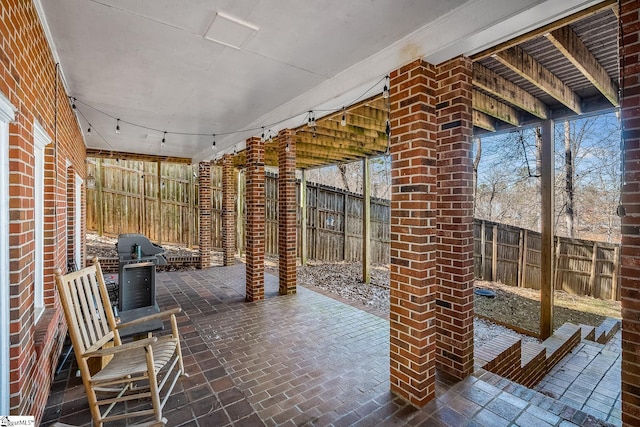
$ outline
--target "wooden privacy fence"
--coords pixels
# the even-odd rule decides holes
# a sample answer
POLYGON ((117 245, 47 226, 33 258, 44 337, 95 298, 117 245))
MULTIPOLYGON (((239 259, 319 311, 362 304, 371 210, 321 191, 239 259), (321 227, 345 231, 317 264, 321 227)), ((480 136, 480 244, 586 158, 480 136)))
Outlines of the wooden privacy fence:
MULTIPOLYGON (((498 281, 508 285, 536 289, 540 289, 540 258, 541 236, 538 232, 486 221, 476 220, 474 226, 475 277, 484 280, 498 281)), ((618 273, 619 269, 619 245, 608 243, 555 237, 555 289, 562 290, 579 295, 588 295, 603 299, 619 299, 618 273)))
MULTIPOLYGON (((176 243, 193 247, 198 244, 198 166, 110 159, 90 159, 88 164, 87 227, 101 234, 142 233, 157 243, 176 243)), ((328 262, 344 261, 353 262, 362 260, 362 196, 348 191, 309 182, 306 188, 308 258, 328 262)), ((476 220, 474 226, 475 278, 498 281, 508 285, 540 289, 540 233, 502 224, 476 220)), ((619 299, 618 275, 619 265, 619 245, 560 237, 555 240, 555 287, 579 295, 589 295, 604 299, 619 299)), ((390 245, 390 204, 388 200, 371 198, 371 259, 373 263, 388 264, 390 245)), ((267 173, 265 181, 265 252, 274 256, 278 250, 278 188, 276 175, 267 173)), ((217 248, 222 247, 222 171, 214 165, 211 169, 212 203, 212 245, 217 248)), ((245 246, 245 229, 246 219, 244 174, 240 171, 236 176, 237 247, 241 253, 245 246)), ((300 207, 298 213, 298 257, 301 253, 300 207)), ((297 195, 299 207, 299 186, 297 195)))
POLYGON ((192 246, 198 243, 198 207, 197 166, 155 162, 96 158, 88 160, 87 199, 87 229, 96 231, 100 234, 115 235, 126 233, 142 233, 157 243, 176 243, 192 246))
MULTIPOLYGON (((307 215, 307 258, 330 262, 342 261, 353 262, 362 261, 362 217, 363 199, 361 195, 332 187, 314 183, 307 183, 306 199, 307 215)), ((388 264, 390 243, 390 204, 388 200, 371 198, 371 262, 381 264, 388 264)), ((278 251, 278 183, 276 175, 267 173, 265 180, 265 253, 275 255, 278 251)), ((246 221, 246 210, 244 206, 245 187, 244 174, 239 173, 237 186, 240 190, 238 216, 243 219, 237 222, 238 249, 243 252, 246 221)), ((297 255, 301 257, 301 213, 298 207, 297 224, 297 255)), ((300 207, 300 185, 298 181, 296 203, 300 207)))

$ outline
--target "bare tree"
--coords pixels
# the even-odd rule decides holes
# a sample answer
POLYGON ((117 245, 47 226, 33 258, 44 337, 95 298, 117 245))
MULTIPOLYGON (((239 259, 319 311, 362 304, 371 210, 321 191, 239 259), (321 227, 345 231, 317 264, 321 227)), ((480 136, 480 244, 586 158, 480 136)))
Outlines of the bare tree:
MULTIPOLYGON (((473 194, 474 200, 476 199, 477 189, 477 182, 478 168, 480 163, 482 152, 482 143, 481 138, 475 138, 476 145, 475 146, 475 155, 473 163, 473 194)), ((473 214, 475 217, 476 208, 476 204, 474 201, 473 210, 473 214)))
POLYGON ((574 225, 574 175, 573 154, 569 120, 564 120, 564 144, 565 166, 565 217, 567 232, 570 238, 575 238, 574 225))

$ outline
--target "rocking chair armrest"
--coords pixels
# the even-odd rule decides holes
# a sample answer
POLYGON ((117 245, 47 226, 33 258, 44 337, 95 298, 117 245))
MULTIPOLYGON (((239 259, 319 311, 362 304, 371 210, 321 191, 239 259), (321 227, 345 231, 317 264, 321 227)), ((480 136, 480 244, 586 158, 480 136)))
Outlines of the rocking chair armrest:
POLYGON ((156 337, 152 337, 144 339, 135 341, 117 346, 109 347, 98 350, 87 352, 82 355, 83 358, 102 357, 128 351, 139 348, 145 347, 155 343, 159 339, 156 337))
POLYGON ((148 315, 123 323, 117 324, 116 329, 120 330, 124 328, 139 324, 158 319, 168 318, 174 315, 181 313, 182 309, 179 307, 175 308, 148 315))

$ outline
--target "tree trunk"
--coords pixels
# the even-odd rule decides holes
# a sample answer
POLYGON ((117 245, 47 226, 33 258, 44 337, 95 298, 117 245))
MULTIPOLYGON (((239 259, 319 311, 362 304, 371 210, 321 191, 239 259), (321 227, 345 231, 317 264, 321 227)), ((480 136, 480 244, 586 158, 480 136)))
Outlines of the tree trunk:
MULTIPOLYGON (((541 193, 541 180, 540 178, 542 174, 542 134, 541 127, 535 127, 535 139, 536 149, 535 153, 536 159, 536 170, 535 174, 537 181, 537 188, 536 199, 538 206, 541 201, 540 197, 541 193)), ((538 214, 537 229, 539 232, 542 226, 541 222, 541 218, 538 214)))
POLYGON ((340 173, 344 187, 347 191, 350 191, 347 175, 347 169, 346 171, 347 165, 345 164, 338 164, 337 167, 340 173))
POLYGON ((481 138, 476 138, 476 152, 475 157, 473 163, 473 196, 474 200, 473 207, 473 215, 475 218, 476 206, 476 201, 475 203, 477 191, 477 181, 478 169, 481 158, 482 148, 481 138))
POLYGON ((570 124, 568 120, 565 120, 564 125, 565 166, 565 195, 566 199, 565 218, 568 236, 574 239, 574 193, 573 189, 574 185, 574 168, 570 132, 570 124))

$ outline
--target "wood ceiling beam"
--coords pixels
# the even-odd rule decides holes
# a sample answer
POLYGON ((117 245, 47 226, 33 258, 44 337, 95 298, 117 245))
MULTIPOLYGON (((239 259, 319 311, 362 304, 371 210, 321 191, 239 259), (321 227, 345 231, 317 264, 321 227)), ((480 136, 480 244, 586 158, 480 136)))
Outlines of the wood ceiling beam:
POLYGON ((546 34, 547 39, 595 86, 615 107, 619 106, 617 83, 613 82, 604 68, 574 31, 570 27, 566 26, 546 34))
POLYGON ((473 112, 473 125, 480 128, 491 132, 495 132, 496 128, 495 127, 494 120, 488 115, 479 111, 474 109, 473 112))
POLYGON ((473 109, 500 120, 518 127, 520 123, 518 116, 518 113, 516 109, 493 98, 483 93, 478 90, 474 89, 472 95, 472 103, 473 109))
POLYGON ((518 45, 526 41, 542 36, 547 33, 594 15, 606 9, 612 9, 617 10, 618 0, 605 0, 600 3, 541 27, 528 32, 524 34, 485 50, 471 56, 471 59, 475 61, 492 56, 498 52, 505 50, 518 45))
POLYGON ((542 119, 547 119, 549 115, 547 106, 540 100, 527 92, 512 82, 499 75, 493 71, 476 62, 473 65, 473 85, 505 101, 510 104, 514 105, 531 114, 542 119))
POLYGON ((155 162, 160 161, 168 163, 191 164, 192 160, 191 158, 163 156, 116 151, 87 148, 86 151, 86 157, 103 158, 113 158, 123 160, 146 161, 155 162))
POLYGON ((518 46, 496 53, 493 57, 507 67, 572 110, 578 114, 582 114, 581 102, 580 98, 569 87, 550 71, 539 63, 519 47, 518 46))

